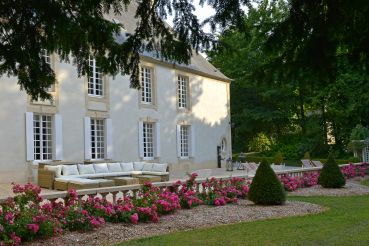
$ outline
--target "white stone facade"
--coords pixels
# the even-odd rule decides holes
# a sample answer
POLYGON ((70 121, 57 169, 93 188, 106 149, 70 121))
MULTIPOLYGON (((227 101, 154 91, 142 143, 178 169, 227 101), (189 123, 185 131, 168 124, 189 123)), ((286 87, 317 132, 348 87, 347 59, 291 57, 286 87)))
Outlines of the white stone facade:
POLYGON ((192 170, 217 167, 217 155, 216 151, 223 141, 223 157, 231 156, 231 144, 229 80, 186 68, 166 64, 147 57, 142 57, 142 66, 150 68, 152 72, 152 105, 141 103, 141 91, 129 87, 129 76, 103 76, 103 97, 88 96, 88 77, 77 77, 77 70, 72 64, 60 63, 56 55, 51 55, 52 65, 58 79, 53 92, 54 100, 51 106, 48 102, 31 102, 25 92, 19 90, 16 78, 1 77, 0 90, 1 95, 0 106, 1 129, 0 134, 0 183, 15 182, 23 182, 35 180, 36 173, 33 169, 37 166, 35 159, 35 151, 36 137, 30 120, 36 115, 44 115, 51 116, 51 145, 42 148, 50 147, 52 152, 52 161, 63 161, 84 162, 92 158, 91 151, 92 145, 99 145, 105 159, 127 162, 141 160, 168 163, 171 170, 192 170), (91 118, 103 119, 103 141, 91 143, 91 134, 98 134, 87 128, 91 118), (188 92, 180 92, 189 94, 184 105, 188 108, 178 108, 178 75, 188 79, 188 92), (149 141, 152 137, 152 157, 143 156, 144 141, 149 141), (152 134, 147 139, 143 139, 143 122, 152 123, 152 134), (180 125, 189 126, 181 133, 189 135, 183 138, 187 145, 181 148, 180 125), (183 152, 183 156, 178 152, 183 152))

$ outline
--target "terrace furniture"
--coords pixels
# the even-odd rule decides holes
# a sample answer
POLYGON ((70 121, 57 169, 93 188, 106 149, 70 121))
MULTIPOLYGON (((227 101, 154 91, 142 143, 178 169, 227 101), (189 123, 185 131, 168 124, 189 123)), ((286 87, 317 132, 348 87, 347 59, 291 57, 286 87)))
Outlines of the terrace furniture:
POLYGON ((74 180, 70 180, 68 183, 68 189, 73 189, 77 190, 82 189, 89 189, 98 188, 100 187, 100 183, 99 180, 87 179, 76 179, 74 180))
POLYGON ((94 181, 98 181, 99 183, 99 187, 108 187, 115 186, 115 182, 113 180, 107 179, 91 179, 94 181))
POLYGON ((322 161, 316 160, 318 161, 312 160, 313 165, 316 167, 323 167, 323 163, 320 162, 322 161))
POLYGON ((301 161, 302 163, 302 167, 305 168, 310 168, 314 167, 311 162, 311 161, 307 159, 303 159, 301 161))
POLYGON ((79 188, 97 186, 92 184, 97 182, 98 186, 105 187, 109 185, 114 185, 114 183, 107 181, 101 181, 103 179, 112 179, 116 177, 130 177, 136 175, 149 175, 157 177, 155 180, 161 179, 154 182, 167 181, 169 180, 168 165, 159 163, 131 162, 126 163, 114 162, 112 163, 103 163, 83 164, 67 163, 56 165, 48 165, 44 163, 39 165, 38 176, 39 185, 44 188, 63 190, 67 190, 71 186, 79 188), (97 179, 101 182, 93 181, 97 179))
POLYGON ((142 184, 144 184, 146 182, 161 182, 161 178, 157 176, 149 175, 139 175, 135 177, 138 179, 139 179, 139 183, 142 184))
POLYGON ((131 185, 139 184, 139 180, 138 178, 130 177, 116 177, 111 180, 115 183, 116 186, 131 185))

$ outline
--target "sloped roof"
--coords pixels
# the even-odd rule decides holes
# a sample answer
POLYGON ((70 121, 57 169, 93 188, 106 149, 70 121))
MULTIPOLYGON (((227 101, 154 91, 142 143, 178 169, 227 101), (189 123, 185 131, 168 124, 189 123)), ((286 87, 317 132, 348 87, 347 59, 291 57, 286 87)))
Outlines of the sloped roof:
MULTIPOLYGON (((231 79, 226 76, 217 69, 201 55, 194 52, 192 56, 189 64, 179 64, 174 62, 166 61, 157 56, 155 52, 144 52, 141 56, 149 58, 159 62, 162 62, 167 64, 172 65, 179 69, 183 69, 187 71, 191 71, 195 73, 224 81, 231 81, 231 79)), ((110 20, 119 21, 124 27, 124 32, 134 34, 137 24, 137 20, 135 16, 137 6, 134 2, 127 7, 127 11, 123 11, 122 15, 118 15, 110 14, 104 17, 110 20)), ((122 42, 126 39, 126 35, 123 33, 120 37, 116 37, 118 42, 122 42)))

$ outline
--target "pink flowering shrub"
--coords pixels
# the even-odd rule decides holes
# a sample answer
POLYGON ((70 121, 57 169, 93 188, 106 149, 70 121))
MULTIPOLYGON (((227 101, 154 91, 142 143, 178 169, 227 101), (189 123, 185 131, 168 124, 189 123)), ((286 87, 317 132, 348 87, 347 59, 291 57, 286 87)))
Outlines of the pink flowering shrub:
POLYGON ((369 170, 369 166, 364 162, 360 164, 362 165, 354 165, 353 163, 349 163, 349 165, 342 167, 341 166, 341 170, 346 179, 349 179, 355 177, 364 177, 366 173, 367 174, 369 170))
POLYGON ((55 235, 60 234, 62 231, 61 223, 53 216, 49 212, 48 207, 51 203, 45 203, 41 205, 42 198, 40 196, 41 189, 37 186, 29 183, 25 185, 13 185, 14 198, 9 198, 6 203, 1 205, 0 210, 0 245, 4 244, 7 245, 18 245, 23 241, 46 238, 55 235))
POLYGON ((96 229, 102 226, 107 222, 117 223, 121 222, 136 224, 140 222, 158 222, 161 215, 172 213, 182 208, 190 208, 203 204, 222 206, 228 203, 237 203, 238 199, 247 197, 249 184, 243 178, 234 178, 225 180, 209 179, 202 183, 202 189, 196 181, 197 174, 193 174, 184 182, 179 181, 175 183, 171 187, 163 188, 154 187, 151 183, 144 184, 141 190, 125 195, 117 200, 114 204, 107 199, 94 196, 80 197, 75 190, 69 190, 64 200, 44 201, 40 195, 41 190, 38 186, 30 184, 12 186, 15 196, 0 206, 0 245, 19 245, 21 242, 45 238, 60 234, 66 231, 87 231, 96 229))

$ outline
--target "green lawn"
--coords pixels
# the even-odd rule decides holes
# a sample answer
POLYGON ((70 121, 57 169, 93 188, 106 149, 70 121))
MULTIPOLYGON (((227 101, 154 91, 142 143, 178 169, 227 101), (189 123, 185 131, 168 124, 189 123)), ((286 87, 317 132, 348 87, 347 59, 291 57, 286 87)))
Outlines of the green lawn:
POLYGON ((340 197, 300 197, 288 198, 298 200, 319 204, 329 208, 328 211, 315 215, 302 216, 242 223, 211 228, 173 233, 162 236, 147 238, 125 242, 121 245, 211 245, 369 245, 369 195, 364 196, 340 197))

